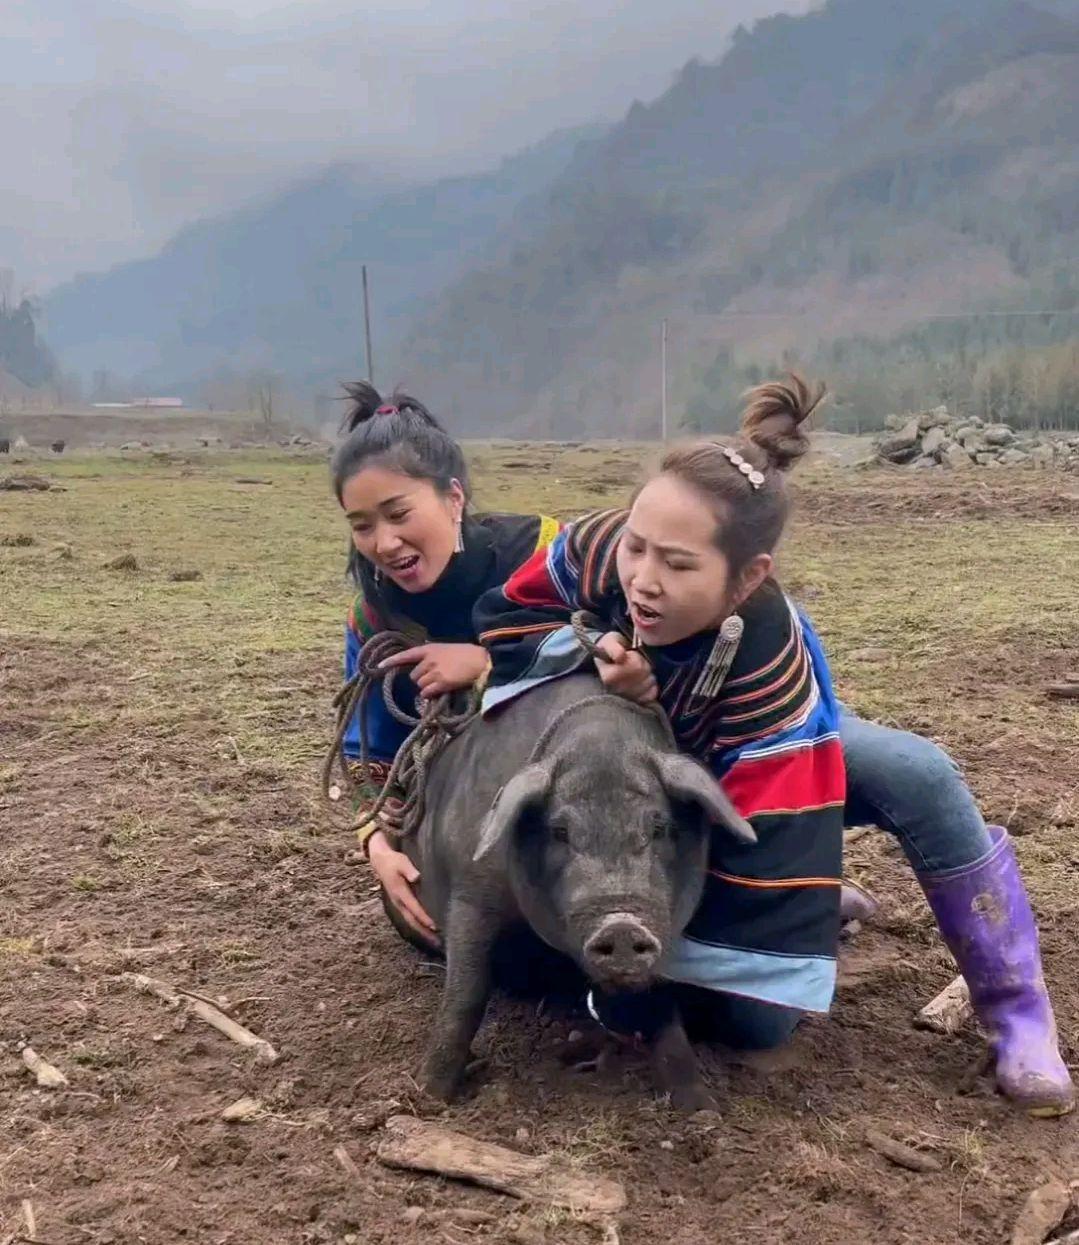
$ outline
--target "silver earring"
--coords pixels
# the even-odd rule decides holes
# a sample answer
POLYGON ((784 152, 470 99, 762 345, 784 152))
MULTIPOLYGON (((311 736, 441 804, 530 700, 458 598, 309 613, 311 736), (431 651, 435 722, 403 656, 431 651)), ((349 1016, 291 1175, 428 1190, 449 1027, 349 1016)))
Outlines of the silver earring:
POLYGON ((455 552, 460 553, 464 552, 465 548, 463 533, 463 521, 458 518, 456 529, 455 552))
POLYGON ((743 635, 744 625, 742 618, 736 614, 731 614, 721 625, 712 649, 692 691, 692 696, 708 700, 714 699, 719 693, 734 661, 743 635))

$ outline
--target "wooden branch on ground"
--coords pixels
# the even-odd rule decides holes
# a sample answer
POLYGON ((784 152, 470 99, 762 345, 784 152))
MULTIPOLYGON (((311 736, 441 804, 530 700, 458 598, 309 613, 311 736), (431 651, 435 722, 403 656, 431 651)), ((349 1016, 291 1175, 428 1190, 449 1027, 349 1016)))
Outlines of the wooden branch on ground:
POLYGON ((865 1135, 867 1144, 875 1151, 895 1164, 911 1171, 922 1173, 942 1172, 942 1164, 937 1158, 907 1145, 873 1129, 868 1129, 865 1135))
POLYGON ((915 1027, 946 1035, 956 1034, 974 1014, 968 986, 962 976, 957 976, 950 984, 914 1016, 915 1027))
POLYGON ((490 1143, 479 1141, 434 1122, 396 1115, 386 1122, 386 1134, 377 1149, 377 1158, 388 1166, 433 1173, 482 1185, 527 1201, 539 1202, 602 1215, 616 1214, 624 1208, 627 1196, 621 1183, 611 1178, 574 1171, 549 1155, 527 1156, 490 1143))
POLYGON ((1062 683, 1048 685, 1045 689, 1045 694, 1052 699, 1079 699, 1079 680, 1070 678, 1062 683))
POLYGON ((259 1037, 208 1000, 202 997, 143 974, 133 973, 122 973, 121 979, 131 984, 140 992, 153 994, 175 1008, 184 1003, 190 1011, 236 1043, 254 1051, 259 1061, 269 1064, 275 1063, 280 1057, 275 1048, 265 1039, 259 1037))
POLYGON ((22 1054, 23 1062, 30 1072, 34 1074, 38 1085, 43 1088, 54 1089, 65 1087, 69 1084, 68 1078, 57 1068, 39 1056, 30 1046, 23 1047, 22 1054))

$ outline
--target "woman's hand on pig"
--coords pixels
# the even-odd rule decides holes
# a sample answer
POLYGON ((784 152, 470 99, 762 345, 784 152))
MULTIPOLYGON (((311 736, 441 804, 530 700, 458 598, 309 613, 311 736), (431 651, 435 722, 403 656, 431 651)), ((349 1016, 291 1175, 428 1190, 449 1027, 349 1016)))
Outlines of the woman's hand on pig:
POLYGON ((372 869, 390 900, 407 923, 427 942, 438 941, 437 927, 416 897, 413 887, 420 877, 420 873, 407 855, 395 849, 384 832, 379 829, 368 841, 368 856, 372 869))

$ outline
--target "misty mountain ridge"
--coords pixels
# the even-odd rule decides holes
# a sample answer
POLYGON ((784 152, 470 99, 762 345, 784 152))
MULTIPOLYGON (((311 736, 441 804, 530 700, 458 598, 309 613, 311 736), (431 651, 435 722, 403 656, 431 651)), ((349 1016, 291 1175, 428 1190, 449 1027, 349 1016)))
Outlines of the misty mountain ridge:
POLYGON ((484 177, 455 179, 367 199, 344 170, 330 170, 249 215, 207 222, 184 233, 156 259, 71 283, 49 298, 47 336, 66 366, 138 369, 142 385, 192 386, 217 370, 271 369, 313 392, 359 370, 359 266, 368 261, 374 282, 376 380, 405 382, 464 434, 635 435, 654 429, 659 403, 659 324, 669 319, 671 409, 699 427, 723 421, 739 384, 792 359, 826 372, 838 391, 835 410, 883 416, 883 402, 913 401, 958 359, 969 384, 993 388, 988 370, 1020 345, 1038 366, 1067 375, 1076 319, 933 320, 966 312, 1078 307, 1079 157, 1079 1, 915 0, 899 8, 878 0, 831 0, 803 17, 777 16, 736 32, 728 53, 715 63, 689 62, 657 101, 633 104, 619 125, 556 136, 484 177))
POLYGON ((355 376, 363 369, 361 267, 367 262, 375 289, 377 318, 376 351, 388 351, 425 299, 446 284, 493 238, 524 200, 549 183, 565 165, 576 143, 601 131, 599 126, 561 132, 506 160, 492 171, 385 190, 365 168, 338 164, 243 209, 187 227, 156 256, 78 278, 54 290, 46 301, 46 333, 66 367, 85 375, 107 369, 142 389, 175 389, 193 396, 210 381, 257 372, 280 375, 296 390, 332 389, 337 378, 355 376))

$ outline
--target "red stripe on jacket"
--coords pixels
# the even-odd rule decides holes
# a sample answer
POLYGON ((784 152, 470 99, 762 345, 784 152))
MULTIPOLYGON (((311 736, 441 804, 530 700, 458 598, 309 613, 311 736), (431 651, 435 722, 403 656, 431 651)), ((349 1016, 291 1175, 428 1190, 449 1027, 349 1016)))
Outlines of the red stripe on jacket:
POLYGON ((537 551, 513 573, 504 586, 503 593, 508 600, 516 604, 528 607, 543 607, 564 605, 547 570, 547 550, 543 549, 537 551))
POLYGON ((780 753, 755 757, 751 755, 740 758, 723 777, 722 786, 743 817, 798 812, 844 804, 846 797, 846 780, 842 746, 838 739, 827 738, 815 743, 796 746, 780 753))

